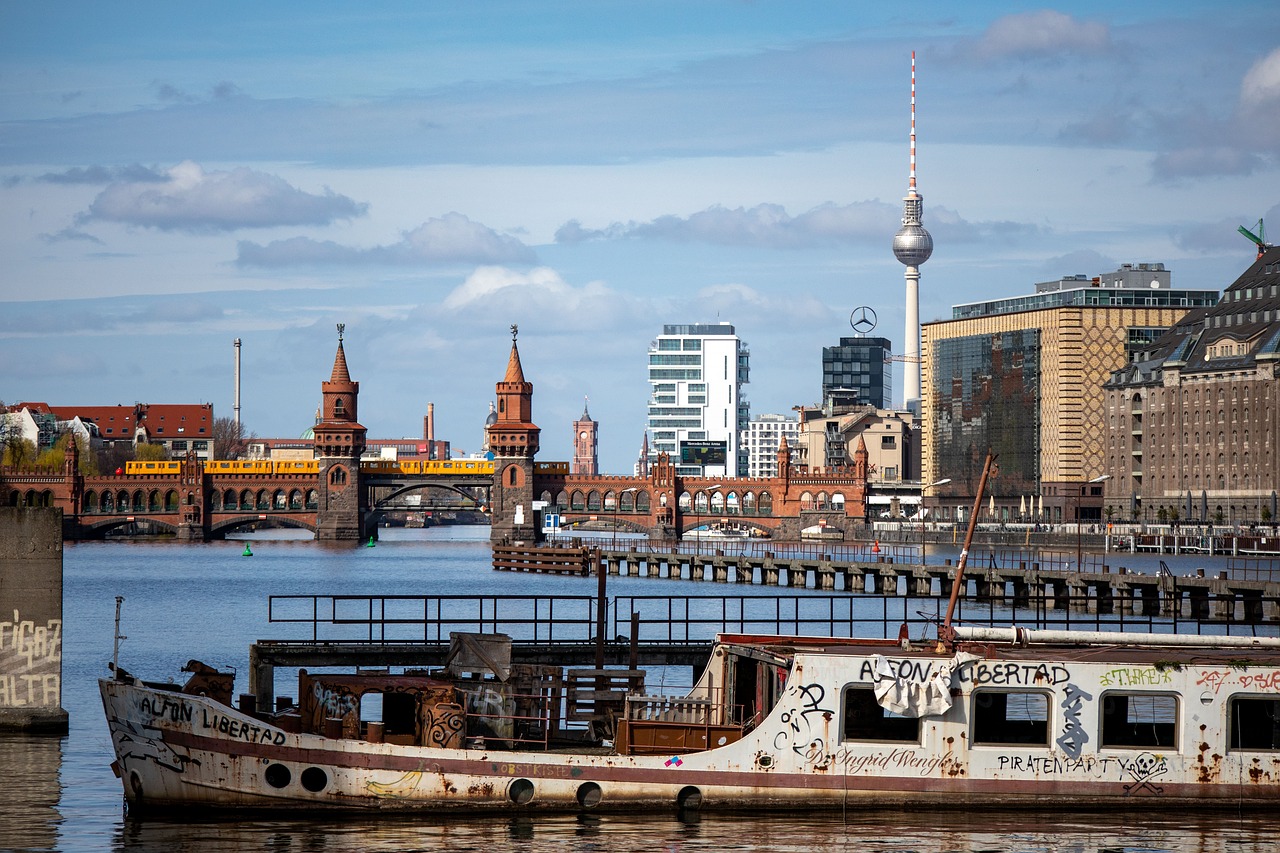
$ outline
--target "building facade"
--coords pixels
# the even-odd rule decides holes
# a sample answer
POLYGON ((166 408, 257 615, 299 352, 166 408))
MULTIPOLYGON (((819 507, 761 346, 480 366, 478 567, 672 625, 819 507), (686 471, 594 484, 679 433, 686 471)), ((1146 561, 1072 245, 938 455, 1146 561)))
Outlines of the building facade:
POLYGON ((842 337, 838 345, 822 348, 822 405, 837 408, 872 406, 882 409, 892 408, 893 396, 892 344, 888 339, 877 337, 842 337))
POLYGON ((662 334, 650 345, 648 355, 648 378, 650 389, 647 427, 649 464, 654 464, 661 453, 669 454, 680 476, 745 476, 750 462, 740 440, 750 420, 749 404, 741 388, 749 382, 749 350, 730 323, 665 325, 662 334))
POLYGON ((1215 304, 1217 290, 1174 290, 1164 266, 1139 263, 1099 277, 1073 276, 1036 285, 1036 294, 954 307, 952 319, 924 325, 923 380, 922 482, 951 481, 931 492, 930 505, 937 507, 936 518, 959 518, 975 494, 988 448, 998 455, 999 475, 987 484, 995 507, 993 520, 1065 520, 1102 518, 1102 491, 1089 489, 1083 498, 1081 484, 1106 474, 1103 383, 1135 354, 1176 324, 1190 310, 1215 304))
POLYGON ((778 452, 780 444, 783 440, 793 447, 798 438, 800 425, 798 419, 780 414, 762 414, 750 420, 742 437, 742 445, 747 455, 747 477, 774 477, 778 475, 778 452))
POLYGON ((1268 246, 1257 259, 1224 293, 1217 306, 1196 311, 1114 373, 1105 384, 1106 472, 1106 517, 1127 521, 1238 524, 1276 521, 1280 471, 1280 249, 1268 246))

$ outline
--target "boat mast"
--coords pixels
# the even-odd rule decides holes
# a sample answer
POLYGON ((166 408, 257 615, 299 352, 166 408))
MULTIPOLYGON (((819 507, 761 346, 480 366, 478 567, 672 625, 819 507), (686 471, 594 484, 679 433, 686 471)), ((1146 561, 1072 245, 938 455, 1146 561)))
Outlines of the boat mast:
POLYGON ((938 632, 939 642, 949 645, 955 642, 955 633, 952 627, 952 617, 964 582, 963 577, 970 545, 976 525, 987 481, 998 457, 988 449, 974 504, 956 571, 944 621, 938 632))
POLYGON ((121 610, 124 597, 117 595, 115 599, 116 604, 115 609, 113 655, 111 669, 114 678, 119 679, 119 670, 118 663, 119 645, 121 640, 128 638, 120 633, 121 610))

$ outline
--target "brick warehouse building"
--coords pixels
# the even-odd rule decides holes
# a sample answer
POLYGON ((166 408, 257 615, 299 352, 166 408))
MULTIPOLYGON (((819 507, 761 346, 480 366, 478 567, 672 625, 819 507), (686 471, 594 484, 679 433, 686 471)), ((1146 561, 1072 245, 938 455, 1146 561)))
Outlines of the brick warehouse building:
POLYGON ((1111 375, 1104 387, 1106 403, 1106 472, 1113 476, 1106 484, 1106 516, 1119 520, 1216 522, 1233 524, 1276 521, 1280 465, 1280 248, 1267 247, 1225 292, 1217 306, 1192 312, 1169 332, 1111 375))

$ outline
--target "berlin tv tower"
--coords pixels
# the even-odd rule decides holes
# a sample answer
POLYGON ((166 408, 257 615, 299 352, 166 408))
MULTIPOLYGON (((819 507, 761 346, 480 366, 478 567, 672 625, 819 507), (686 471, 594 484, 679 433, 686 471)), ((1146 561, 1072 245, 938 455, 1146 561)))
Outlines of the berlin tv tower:
POLYGON ((921 376, 919 307, 919 266, 930 258, 933 247, 932 237, 922 225, 923 197, 918 193, 916 181, 915 76, 915 54, 913 50, 911 68, 910 173, 908 193, 904 198, 904 209, 901 228, 893 237, 893 250, 897 259, 906 266, 905 274, 906 292, 905 350, 903 360, 906 364, 904 382, 904 409, 920 414, 921 376))

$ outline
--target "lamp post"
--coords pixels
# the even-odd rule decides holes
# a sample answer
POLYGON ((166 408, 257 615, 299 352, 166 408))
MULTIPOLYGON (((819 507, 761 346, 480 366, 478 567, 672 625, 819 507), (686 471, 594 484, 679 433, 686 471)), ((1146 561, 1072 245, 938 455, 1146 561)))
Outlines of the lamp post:
MULTIPOLYGON (((694 499, 695 520, 698 524, 695 528, 695 547, 698 555, 701 555, 701 537, 700 533, 702 513, 698 506, 697 495, 694 499)), ((708 511, 710 508, 710 494, 718 491, 722 488, 722 484, 715 484, 701 491, 703 491, 708 494, 708 511)))
MULTIPOLYGON (((1075 520, 1077 536, 1077 573, 1082 572, 1082 533, 1081 524, 1080 505, 1083 494, 1083 488, 1080 488, 1076 496, 1075 503, 1076 516, 1075 520)), ((1085 485, 1101 483, 1111 478, 1110 475, 1104 475, 1088 480, 1085 485)))
POLYGON ((927 564, 927 555, 925 537, 926 525, 924 514, 926 508, 924 506, 924 498, 928 490, 936 487, 948 484, 953 481, 951 478, 944 478, 929 484, 923 487, 922 491, 920 507, 918 511, 921 524, 922 566, 927 564))

